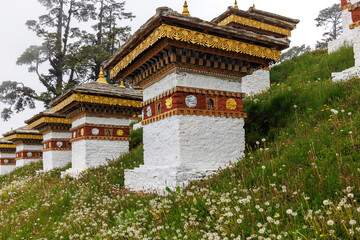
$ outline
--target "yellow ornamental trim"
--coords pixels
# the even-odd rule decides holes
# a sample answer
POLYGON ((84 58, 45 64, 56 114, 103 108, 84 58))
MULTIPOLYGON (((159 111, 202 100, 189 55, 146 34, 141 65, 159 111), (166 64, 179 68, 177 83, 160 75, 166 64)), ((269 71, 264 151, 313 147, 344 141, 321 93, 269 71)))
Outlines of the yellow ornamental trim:
POLYGON ((27 139, 42 140, 43 138, 43 136, 42 135, 38 135, 22 134, 15 134, 4 138, 5 141, 10 141, 16 139, 27 139))
POLYGON ((17 147, 15 145, 7 144, 0 144, 0 148, 10 148, 14 149, 17 147))
POLYGON ((275 60, 281 60, 281 52, 277 50, 272 50, 272 49, 254 45, 238 41, 211 35, 183 28, 163 24, 159 27, 148 37, 143 41, 132 51, 119 62, 115 67, 110 70, 110 78, 115 78, 117 74, 131 64, 134 59, 157 42, 159 40, 163 38, 168 38, 173 40, 185 42, 210 48, 214 48, 223 50, 231 52, 246 54, 253 56, 275 60))
POLYGON ((40 125, 44 123, 64 124, 70 124, 73 122, 69 119, 62 118, 50 117, 43 117, 28 125, 29 130, 30 129, 33 129, 40 125))
POLYGON ((238 16, 234 15, 232 15, 230 16, 219 23, 219 25, 227 25, 230 23, 238 23, 247 26, 252 27, 263 30, 288 36, 291 36, 291 31, 289 30, 278 27, 272 25, 257 21, 238 16))
POLYGON ((116 106, 132 107, 136 108, 140 108, 141 106, 141 101, 123 99, 106 97, 81 94, 74 94, 69 97, 54 107, 52 108, 52 112, 55 112, 54 113, 59 111, 68 105, 73 102, 79 102, 97 104, 116 106))

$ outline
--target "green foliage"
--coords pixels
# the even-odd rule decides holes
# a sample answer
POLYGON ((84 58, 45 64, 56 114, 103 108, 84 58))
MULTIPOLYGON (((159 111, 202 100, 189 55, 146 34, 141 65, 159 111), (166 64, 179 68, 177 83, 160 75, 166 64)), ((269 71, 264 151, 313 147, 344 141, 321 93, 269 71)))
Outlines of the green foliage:
POLYGON ((290 59, 294 57, 296 57, 306 52, 309 52, 311 50, 310 46, 305 46, 305 44, 301 45, 303 46, 295 46, 291 48, 284 53, 282 53, 281 57, 282 61, 285 61, 290 59))
POLYGON ((244 157, 230 166, 219 170, 217 174, 190 183, 188 187, 167 190, 167 196, 138 192, 133 194, 124 188, 124 170, 136 167, 143 163, 143 150, 141 145, 105 166, 84 171, 80 179, 60 178, 60 168, 47 173, 35 173, 42 166, 37 163, 17 170, 12 174, 0 177, 0 239, 175 239, 355 239, 359 239, 360 207, 360 127, 360 78, 344 83, 333 83, 327 78, 319 78, 338 68, 330 63, 338 61, 340 66, 345 66, 343 56, 349 49, 342 49, 341 56, 337 54, 328 56, 320 51, 303 54, 272 69, 272 77, 278 76, 270 91, 247 99, 244 103, 249 117, 246 121, 248 135, 257 136, 258 143, 248 149, 244 157), (329 67, 312 73, 314 63, 328 62, 329 67), (304 79, 300 69, 308 70, 312 80, 304 79), (269 131, 264 121, 274 125, 269 131), (281 70, 286 76, 276 73, 281 70))
POLYGON ((17 65, 24 65, 28 66, 28 71, 36 76, 35 78, 46 88, 45 92, 38 92, 33 89, 26 87, 26 83, 9 81, 0 85, 0 101, 10 106, 2 111, 2 116, 3 120, 8 120, 14 112, 19 112, 24 110, 27 106, 31 108, 35 105, 35 101, 42 101, 47 108, 51 100, 58 96, 66 90, 81 83, 97 80, 100 69, 101 63, 108 59, 120 45, 120 42, 126 40, 129 35, 131 29, 127 26, 119 26, 121 21, 125 19, 133 19, 134 17, 131 13, 125 12, 125 2, 118 2, 114 0, 70 0, 68 1, 38 0, 47 10, 46 14, 39 16, 38 20, 27 20, 26 26, 42 40, 42 44, 38 46, 30 46, 25 51, 17 60, 17 65), (41 70, 43 65, 50 67, 44 74, 41 70), (94 24, 92 30, 87 30, 89 22, 94 24), (15 92, 9 96, 8 92, 15 92))
POLYGON ((342 25, 341 19, 340 4, 335 4, 330 7, 324 9, 320 11, 318 17, 314 20, 317 22, 316 26, 319 27, 324 27, 327 31, 323 34, 323 38, 321 42, 317 41, 316 48, 322 48, 329 42, 338 38, 341 34, 343 30, 342 25))

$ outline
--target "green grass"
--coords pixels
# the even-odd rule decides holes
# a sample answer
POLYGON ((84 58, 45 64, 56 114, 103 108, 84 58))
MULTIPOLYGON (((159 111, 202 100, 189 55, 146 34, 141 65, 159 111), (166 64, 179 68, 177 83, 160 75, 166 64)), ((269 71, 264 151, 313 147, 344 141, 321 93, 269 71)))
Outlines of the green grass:
POLYGON ((18 170, 11 174, 0 178, 0 239, 214 239, 360 239, 360 142, 360 78, 344 83, 335 84, 329 81, 329 72, 338 71, 351 66, 351 49, 342 49, 340 54, 336 53, 329 56, 324 52, 307 53, 273 68, 271 73, 273 85, 270 91, 248 99, 243 103, 249 116, 246 120, 247 139, 250 143, 245 157, 231 166, 220 170, 218 174, 196 182, 185 188, 179 188, 165 197, 154 194, 131 193, 124 189, 124 169, 136 167, 143 163, 143 152, 140 137, 131 152, 100 168, 87 170, 80 179, 60 179, 60 169, 45 173, 35 173, 42 166, 37 163, 18 170), (330 67, 315 68, 314 63, 330 67), (348 59, 342 54, 349 54, 348 59))

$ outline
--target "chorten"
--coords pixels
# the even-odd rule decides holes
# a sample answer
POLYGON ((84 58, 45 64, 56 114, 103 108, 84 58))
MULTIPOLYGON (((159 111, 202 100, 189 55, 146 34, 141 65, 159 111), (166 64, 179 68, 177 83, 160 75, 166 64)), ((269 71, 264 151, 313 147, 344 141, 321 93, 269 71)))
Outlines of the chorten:
POLYGON ((118 158, 120 155, 129 151, 130 129, 130 122, 137 119, 141 111, 142 94, 136 90, 115 85, 108 84, 101 70, 98 81, 84 84, 73 88, 63 94, 50 103, 53 113, 65 115, 72 122, 71 131, 72 154, 71 161, 73 167, 64 173, 65 174, 76 176, 82 171, 88 168, 106 164, 108 159, 118 158))
POLYGON ((20 167, 31 163, 39 161, 42 157, 42 144, 43 136, 39 131, 30 129, 26 126, 19 128, 3 134, 5 141, 11 141, 16 147, 16 167, 20 167))
POLYGON ((16 147, 12 142, 8 141, 4 141, 4 139, 0 139, 0 175, 3 175, 8 173, 12 171, 16 168, 16 159, 15 161, 16 156, 15 151, 16 153, 16 147))
POLYGON ((113 80, 124 80, 143 88, 143 117, 144 165, 125 172, 125 186, 132 190, 156 191, 163 192, 166 187, 174 188, 186 184, 190 181, 215 172, 220 167, 237 160, 243 155, 245 148, 244 114, 242 102, 244 95, 242 91, 242 78, 253 73, 254 69, 267 68, 269 64, 280 59, 281 51, 289 47, 290 42, 287 38, 271 36, 206 21, 184 14, 178 13, 166 7, 157 8, 156 15, 149 19, 104 65, 113 80))
POLYGON ((66 118, 64 115, 53 113, 49 110, 47 110, 36 115, 30 119, 26 121, 29 129, 38 130, 43 136, 43 170, 46 171, 56 168, 60 168, 64 167, 71 162, 71 144, 70 142, 71 134, 70 130, 71 126, 71 120, 66 118))

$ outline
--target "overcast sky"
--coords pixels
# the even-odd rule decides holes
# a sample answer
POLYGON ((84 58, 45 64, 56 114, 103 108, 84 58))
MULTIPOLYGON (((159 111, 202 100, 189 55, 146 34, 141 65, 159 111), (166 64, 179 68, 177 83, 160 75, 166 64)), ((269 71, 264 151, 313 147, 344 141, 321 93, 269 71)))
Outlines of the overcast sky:
MULTIPOLYGON (((35 45, 40 43, 34 34, 26 28, 25 24, 26 20, 35 19, 40 15, 44 14, 45 10, 38 2, 38 0, 13 0, 7 1, 1 0, 0 4, 2 11, 0 18, 0 28, 2 33, 0 40, 0 69, 1 75, 0 82, 10 80, 23 82, 25 84, 36 89, 43 89, 34 75, 27 72, 27 66, 16 66, 16 60, 29 45, 35 45)), ((300 22, 296 30, 294 30, 291 39, 291 46, 306 44, 313 47, 316 41, 321 39, 324 30, 320 28, 316 28, 314 19, 318 16, 319 11, 336 3, 340 3, 340 0, 303 0, 299 1, 289 0, 238 0, 239 9, 246 10, 254 4, 258 9, 267 11, 293 18, 300 19, 300 22)), ((133 32, 154 15, 157 7, 167 6, 179 12, 182 12, 183 0, 128 0, 126 6, 126 11, 133 12, 136 16, 135 20, 129 23, 132 28, 133 32)), ((233 6, 235 0, 188 0, 190 15, 207 20, 211 20, 226 10, 228 6, 233 6)), ((36 110, 30 110, 17 114, 7 122, 0 120, 0 136, 12 128, 17 128, 24 125, 24 121, 30 118, 35 114, 43 110, 42 104, 38 102, 36 110)), ((5 105, 0 104, 0 113, 5 105)))

